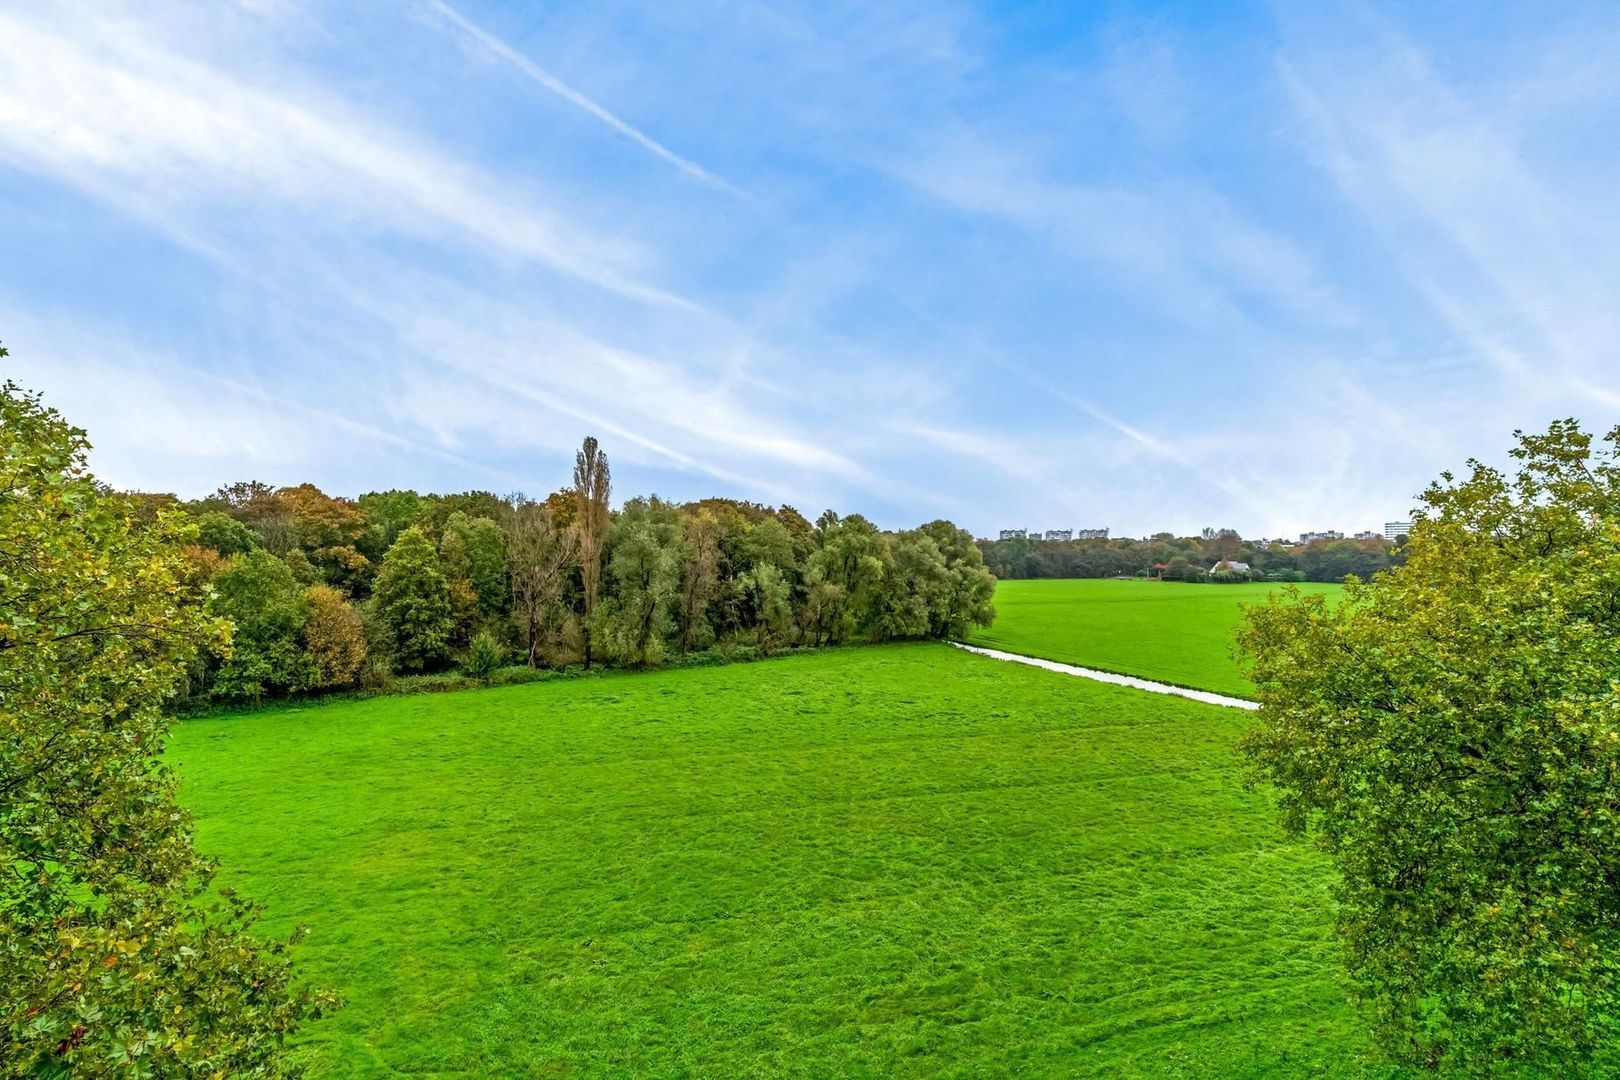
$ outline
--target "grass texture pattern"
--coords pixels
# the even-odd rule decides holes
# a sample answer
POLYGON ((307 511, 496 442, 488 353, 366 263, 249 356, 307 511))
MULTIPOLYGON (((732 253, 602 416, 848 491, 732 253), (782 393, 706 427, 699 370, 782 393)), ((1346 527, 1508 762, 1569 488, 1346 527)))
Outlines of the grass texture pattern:
MULTIPOLYGON (((1253 689, 1231 652, 1243 605, 1262 603, 1268 594, 1289 586, 1266 583, 1224 585, 1134 580, 1080 579, 999 581, 995 595, 996 619, 991 627, 974 632, 970 644, 1240 697, 1252 696, 1253 689)), ((1339 594, 1342 585, 1304 583, 1294 586, 1306 593, 1339 594)))
POLYGON ((1365 1070, 1362 1026, 1343 996, 1329 932, 1329 876, 1320 856, 1281 837, 1266 793, 1245 791, 1231 746, 1245 715, 973 656, 938 644, 818 652, 751 664, 300 707, 183 722, 170 742, 204 850, 224 860, 223 880, 268 903, 271 930, 309 925, 303 968, 350 1000, 298 1049, 316 1076, 794 1077, 1352 1075, 1365 1070))

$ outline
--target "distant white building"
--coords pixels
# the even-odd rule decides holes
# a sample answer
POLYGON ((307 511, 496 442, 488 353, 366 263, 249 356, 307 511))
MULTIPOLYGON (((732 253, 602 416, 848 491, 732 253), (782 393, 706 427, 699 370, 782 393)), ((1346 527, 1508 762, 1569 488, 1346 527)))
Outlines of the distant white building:
POLYGON ((1047 541, 1057 541, 1064 542, 1072 540, 1073 536, 1073 530, 1061 529, 1050 529, 1045 531, 1044 538, 1047 541))
POLYGON ((1371 530, 1364 530, 1354 534, 1354 539, 1359 541, 1382 539, 1382 534, 1371 530))
POLYGON ((1336 530, 1326 530, 1318 532, 1309 532, 1300 534, 1300 543, 1305 544, 1323 540, 1344 540, 1344 534, 1336 530))
POLYGON ((1085 528, 1075 531, 1075 538, 1086 540, 1099 539, 1105 540, 1108 539, 1110 530, 1106 528, 1085 528))
POLYGON ((1251 573, 1251 567, 1247 562, 1232 560, 1220 560, 1211 569, 1211 573, 1218 572, 1251 573))
POLYGON ((1385 522, 1383 536, 1386 540, 1394 541, 1401 535, 1410 535, 1413 528, 1414 523, 1410 521, 1403 522, 1385 522))
POLYGON ((1001 529, 999 535, 999 539, 1004 541, 1015 539, 1025 539, 1027 535, 1026 530, 1022 529, 1001 529))

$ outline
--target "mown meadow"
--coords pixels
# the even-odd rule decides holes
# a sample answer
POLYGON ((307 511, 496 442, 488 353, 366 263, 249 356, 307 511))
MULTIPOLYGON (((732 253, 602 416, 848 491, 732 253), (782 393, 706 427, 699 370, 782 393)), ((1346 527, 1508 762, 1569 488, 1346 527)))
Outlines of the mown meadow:
POLYGON ((1249 717, 1239 711, 1149 695, 973 656, 936 643, 821 651, 749 664, 596 677, 471 692, 339 702, 185 720, 169 745, 204 850, 224 861, 223 881, 267 902, 271 930, 308 924, 302 972, 342 992, 348 1006, 312 1027, 296 1051, 317 1076, 1044 1076, 1279 1076, 1369 1073, 1366 1030, 1345 1000, 1329 928, 1329 871, 1315 851, 1281 837, 1267 792, 1245 790, 1232 744, 1249 717))
MULTIPOLYGON (((999 581, 994 596, 996 618, 992 626, 977 629, 968 640, 977 645, 1195 688, 1239 696, 1248 696, 1253 690, 1230 650, 1243 605, 1262 603, 1269 594, 1290 587, 1269 583, 1213 585, 1141 580, 1058 579, 999 581)), ((1308 594, 1338 595, 1342 585, 1303 582, 1292 587, 1308 594)))

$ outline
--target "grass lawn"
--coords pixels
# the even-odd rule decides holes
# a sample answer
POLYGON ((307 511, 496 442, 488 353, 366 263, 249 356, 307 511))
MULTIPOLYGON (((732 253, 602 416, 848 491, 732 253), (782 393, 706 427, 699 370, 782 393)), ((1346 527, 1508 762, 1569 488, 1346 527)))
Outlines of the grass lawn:
MULTIPOLYGON (((1238 696, 1248 696, 1253 690, 1229 652, 1243 605, 1262 602, 1268 593, 1286 587, 1273 584, 1221 585, 1133 580, 1058 579, 1000 581, 995 594, 996 619, 992 627, 974 633, 971 643, 1017 653, 1238 696)), ((1343 587, 1336 584, 1303 583, 1297 586, 1302 592, 1337 594, 1343 587)))
POLYGON ((818 1077, 1359 1074, 1367 1041, 1337 982, 1324 862, 1310 849, 1281 840, 1266 795, 1243 791, 1231 743, 1248 717, 1239 712, 1115 688, 928 645, 823 652, 751 664, 334 704, 184 721, 170 743, 204 849, 224 860, 222 880, 268 902, 273 930, 309 924, 303 969, 350 999, 301 1046, 316 1075, 818 1077))

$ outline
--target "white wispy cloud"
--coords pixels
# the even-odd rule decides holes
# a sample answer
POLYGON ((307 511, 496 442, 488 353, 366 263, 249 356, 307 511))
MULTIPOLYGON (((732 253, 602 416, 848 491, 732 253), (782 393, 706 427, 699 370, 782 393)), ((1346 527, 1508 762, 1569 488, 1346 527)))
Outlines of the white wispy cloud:
POLYGON ((636 279, 632 270, 645 256, 624 239, 596 236, 501 192, 498 182, 405 136, 373 117, 352 116, 335 101, 310 102, 253 87, 147 39, 139 25, 129 22, 43 25, 0 14, 0 159, 65 182, 96 198, 133 212, 191 242, 210 231, 199 218, 229 212, 262 218, 274 213, 297 213, 304 229, 322 221, 332 230, 384 229, 432 240, 451 235, 505 256, 536 260, 566 274, 639 301, 691 308, 690 301, 636 279))
POLYGON ((1416 294, 1487 363, 1531 399, 1576 399, 1589 395, 1612 402, 1614 373, 1620 369, 1620 316, 1612 302, 1620 277, 1609 254, 1619 236, 1608 213, 1593 214, 1583 200, 1563 190, 1530 146, 1543 114, 1528 113, 1510 86, 1471 93, 1447 82, 1417 43, 1388 19, 1367 8, 1357 22, 1366 43, 1348 64, 1339 40, 1325 41, 1321 27, 1306 19, 1295 25, 1279 60, 1279 78, 1305 123, 1309 150, 1353 207, 1377 230, 1416 294))

